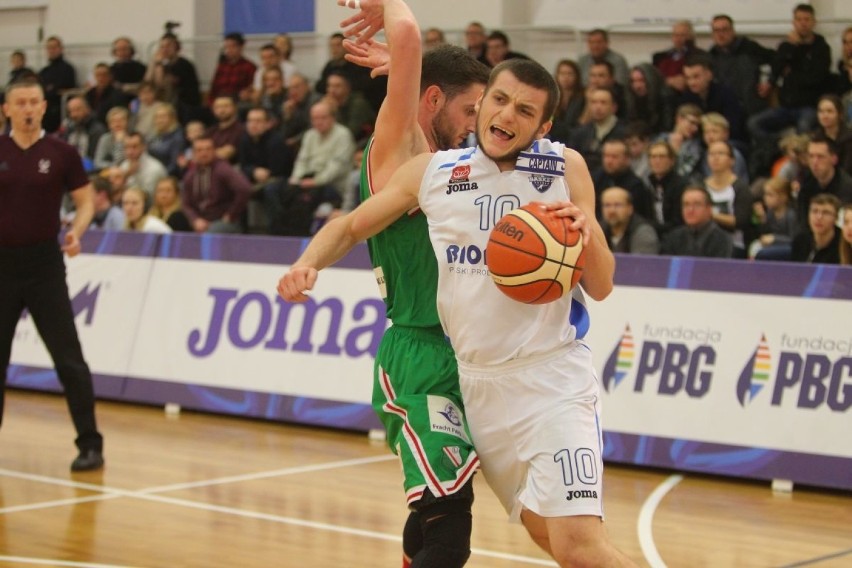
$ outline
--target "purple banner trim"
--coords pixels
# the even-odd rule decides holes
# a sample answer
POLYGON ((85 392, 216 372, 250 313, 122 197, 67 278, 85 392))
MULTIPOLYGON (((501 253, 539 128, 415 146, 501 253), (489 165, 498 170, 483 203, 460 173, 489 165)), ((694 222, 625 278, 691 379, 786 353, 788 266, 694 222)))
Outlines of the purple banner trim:
MULTIPOLYGON (((300 255, 311 239, 244 235, 198 235, 190 233, 175 233, 162 235, 150 233, 116 232, 90 230, 83 236, 83 250, 88 253, 101 255, 150 256, 169 258, 260 264, 291 265, 300 255)), ((372 269, 366 244, 358 244, 349 254, 334 266, 341 268, 372 269)))
POLYGON ((617 254, 616 259, 615 285, 660 288, 681 289, 748 294, 844 299, 852 300, 852 267, 781 262, 764 262, 676 257, 666 257, 617 254))
MULTIPOLYGON (((157 380, 122 377, 113 375, 93 374, 93 381, 97 398, 102 399, 157 405, 176 403, 185 409, 299 424, 313 425, 365 432, 374 429, 381 429, 382 425, 369 404, 354 403, 324 400, 293 396, 169 382, 157 380)), ((58 393, 62 391, 54 370, 27 366, 14 365, 9 368, 7 383, 10 387, 58 393)))
POLYGON ((604 459, 609 462, 668 468, 677 470, 765 480, 784 479, 807 485, 852 490, 852 471, 846 458, 727 445, 621 433, 604 432, 604 459))

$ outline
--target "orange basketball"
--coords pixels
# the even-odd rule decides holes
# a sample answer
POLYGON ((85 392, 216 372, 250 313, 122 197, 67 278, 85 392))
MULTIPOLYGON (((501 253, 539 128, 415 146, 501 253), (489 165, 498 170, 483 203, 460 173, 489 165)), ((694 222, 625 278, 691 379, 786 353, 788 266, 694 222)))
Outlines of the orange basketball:
POLYGON ((522 207, 511 211, 499 220, 491 232, 486 250, 486 261, 491 276, 498 288, 509 297, 517 301, 529 304, 542 304, 554 301, 569 293, 581 278, 584 262, 582 234, 570 227, 570 219, 548 212, 541 203, 530 203, 522 207))

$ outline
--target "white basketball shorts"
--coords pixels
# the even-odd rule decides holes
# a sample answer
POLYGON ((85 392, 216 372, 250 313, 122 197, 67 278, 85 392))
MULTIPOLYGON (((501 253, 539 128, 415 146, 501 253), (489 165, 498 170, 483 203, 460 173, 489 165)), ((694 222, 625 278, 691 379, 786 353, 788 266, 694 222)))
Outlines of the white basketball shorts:
POLYGON ((602 442, 599 389, 589 348, 580 340, 544 355, 487 367, 459 363, 460 384, 470 429, 484 476, 513 521, 518 521, 522 507, 544 517, 594 515, 602 518, 602 442))

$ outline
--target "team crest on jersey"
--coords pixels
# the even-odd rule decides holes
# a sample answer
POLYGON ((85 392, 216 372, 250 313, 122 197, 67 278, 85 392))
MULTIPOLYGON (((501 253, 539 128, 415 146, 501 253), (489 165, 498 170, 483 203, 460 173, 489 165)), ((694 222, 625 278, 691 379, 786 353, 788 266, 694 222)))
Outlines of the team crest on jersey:
POLYGON ((543 193, 547 191, 551 186, 555 178, 549 175, 545 175, 531 174, 529 177, 530 182, 532 185, 538 192, 543 193))
POLYGON ((46 159, 41 159, 38 163, 38 173, 43 174, 48 174, 50 169, 51 164, 50 160, 46 159))
POLYGON ((468 181, 471 169, 471 165, 462 165, 458 166, 455 166, 452 171, 449 183, 466 182, 468 181))

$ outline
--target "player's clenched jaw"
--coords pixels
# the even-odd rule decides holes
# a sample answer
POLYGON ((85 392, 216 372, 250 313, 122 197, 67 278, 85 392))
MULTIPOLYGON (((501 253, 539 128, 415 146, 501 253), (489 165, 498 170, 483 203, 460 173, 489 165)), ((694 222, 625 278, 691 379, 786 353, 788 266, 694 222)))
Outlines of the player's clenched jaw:
POLYGON ((478 104, 477 126, 476 131, 477 141, 483 152, 503 169, 508 169, 513 166, 520 152, 528 148, 533 141, 544 136, 550 129, 551 121, 544 118, 544 110, 547 103, 547 92, 521 82, 510 71, 503 71, 492 82, 481 98, 478 104))

